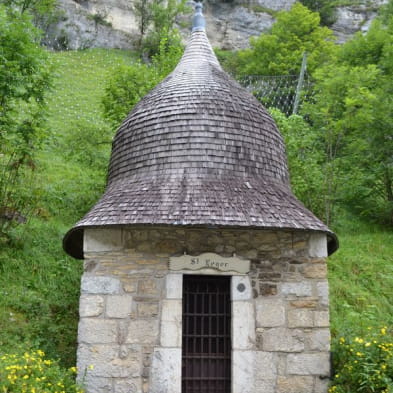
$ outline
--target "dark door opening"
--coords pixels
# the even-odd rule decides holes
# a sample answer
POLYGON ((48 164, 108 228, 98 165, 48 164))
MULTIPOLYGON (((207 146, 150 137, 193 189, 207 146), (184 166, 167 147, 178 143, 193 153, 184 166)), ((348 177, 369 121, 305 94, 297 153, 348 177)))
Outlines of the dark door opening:
POLYGON ((185 275, 183 279, 183 308, 182 381, 182 393, 230 393, 231 389, 231 313, 230 290, 230 277, 197 275, 185 275))

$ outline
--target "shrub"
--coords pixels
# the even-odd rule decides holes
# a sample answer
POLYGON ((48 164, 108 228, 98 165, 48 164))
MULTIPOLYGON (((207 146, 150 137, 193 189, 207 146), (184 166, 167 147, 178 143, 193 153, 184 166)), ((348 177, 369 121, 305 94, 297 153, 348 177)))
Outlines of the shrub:
POLYGON ((329 390, 329 393, 353 393, 357 392, 368 393, 393 393, 393 338, 387 334, 387 328, 383 327, 378 331, 373 331, 370 327, 365 337, 360 337, 350 338, 340 337, 333 343, 334 353, 334 365, 335 373, 332 385, 329 390))
POLYGON ((5 354, 0 356, 0 391, 3 393, 81 393, 85 392, 76 384, 75 379, 76 368, 72 367, 68 369, 61 368, 56 361, 45 359, 45 352, 38 350, 27 352, 23 354, 5 354))

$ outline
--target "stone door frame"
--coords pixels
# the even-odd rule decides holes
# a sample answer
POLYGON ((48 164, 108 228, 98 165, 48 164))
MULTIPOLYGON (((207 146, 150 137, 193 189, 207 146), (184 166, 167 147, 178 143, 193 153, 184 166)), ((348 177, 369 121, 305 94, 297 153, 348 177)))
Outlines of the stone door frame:
POLYGON ((169 272, 166 277, 166 288, 161 311, 160 347, 154 349, 151 374, 151 393, 181 393, 182 324, 183 278, 184 274, 213 275, 220 275, 231 276, 231 303, 232 321, 231 325, 232 337, 232 386, 231 393, 252 393, 254 382, 255 348, 255 313, 251 283, 249 276, 231 272, 220 272, 210 269, 202 269, 195 272, 185 271, 169 272))

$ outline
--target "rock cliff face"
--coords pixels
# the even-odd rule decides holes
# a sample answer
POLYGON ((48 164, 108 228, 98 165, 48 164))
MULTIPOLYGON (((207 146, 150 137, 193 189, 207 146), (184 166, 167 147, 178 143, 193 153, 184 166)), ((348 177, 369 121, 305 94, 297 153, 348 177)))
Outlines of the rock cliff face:
MULTIPOLYGON (((126 48, 133 48, 138 36, 137 22, 133 10, 132 4, 133 0, 59 0, 59 8, 63 16, 59 22, 48 29, 47 40, 47 45, 59 48, 80 49, 91 47, 126 48)), ((276 11, 289 9, 296 0, 208 0, 205 4, 205 12, 209 38, 213 46, 225 49, 237 49, 247 47, 249 38, 269 29, 274 22, 274 15, 276 11)), ((376 14, 378 8, 389 0, 364 0, 364 4, 337 8, 337 19, 332 28, 336 32, 338 42, 344 42, 353 34, 358 31, 366 31, 376 14)), ((183 29, 184 36, 188 36, 188 29, 183 29)))

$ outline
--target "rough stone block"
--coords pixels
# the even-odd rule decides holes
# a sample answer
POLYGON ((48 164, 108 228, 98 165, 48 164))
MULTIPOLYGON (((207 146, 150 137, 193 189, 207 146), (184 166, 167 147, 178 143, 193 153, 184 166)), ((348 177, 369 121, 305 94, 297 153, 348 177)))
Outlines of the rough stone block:
POLYGON ((145 344, 153 345, 157 342, 159 329, 157 320, 131 320, 128 327, 128 332, 127 336, 126 343, 145 344))
POLYGON ((88 393, 112 393, 112 378, 103 378, 89 375, 89 370, 85 376, 84 372, 78 375, 78 382, 83 386, 84 390, 88 393))
POLYGON ((252 299, 252 289, 250 280, 248 276, 238 276, 234 275, 233 277, 232 275, 231 292, 231 297, 232 301, 248 300, 252 299))
POLYGON ((146 278, 138 281, 138 295, 158 296, 159 294, 159 290, 157 280, 153 279, 146 278))
POLYGON ((288 311, 288 326, 292 328, 295 327, 313 327, 313 311, 305 309, 294 309, 288 311))
POLYGON ((268 380, 274 380, 277 376, 277 355, 271 352, 257 351, 255 354, 255 381, 268 380))
POLYGON ((310 257, 327 257, 328 253, 327 252, 327 238, 326 234, 320 233, 313 233, 310 235, 309 242, 309 248, 308 253, 310 257))
POLYGON ((122 379, 115 381, 114 386, 114 393, 140 393, 140 388, 138 387, 139 383, 138 379, 131 379, 125 378, 127 379, 122 379))
POLYGON ((155 348, 152 359, 151 378, 149 393, 174 393, 181 392, 181 348, 155 348))
POLYGON ((124 291, 128 293, 133 293, 137 291, 137 281, 134 279, 122 279, 122 283, 124 291))
POLYGON ((318 282, 316 288, 317 286, 317 291, 319 298, 320 296, 320 301, 321 305, 326 306, 330 305, 329 304, 329 289, 327 280, 322 282, 318 282))
POLYGON ((252 349, 255 345, 255 324, 254 307, 252 302, 244 301, 233 301, 232 304, 232 326, 233 338, 232 345, 233 349, 242 349, 240 350, 252 349))
POLYGON ((176 347, 180 348, 182 341, 182 300, 177 300, 174 299, 170 300, 166 300, 162 301, 162 310, 161 327, 160 338, 162 347, 176 347))
POLYGON ((81 290, 82 294, 119 294, 121 286, 120 284, 120 280, 112 277, 100 276, 91 276, 83 275, 81 282, 81 290))
POLYGON ((117 334, 118 330, 116 321, 106 319, 90 318, 84 318, 80 320, 78 330, 78 342, 81 343, 104 344, 109 343, 117 343, 117 334))
POLYGON ((166 298, 169 299, 182 299, 182 294, 183 278, 182 274, 170 273, 166 275, 166 298))
POLYGON ((326 278, 327 276, 327 265, 325 264, 310 264, 306 266, 305 266, 303 270, 303 273, 306 278, 326 278))
POLYGON ((300 297, 307 297, 312 296, 312 287, 311 283, 307 282, 284 282, 281 286, 281 293, 285 296, 292 295, 300 297))
POLYGON ((99 252, 119 250, 123 248, 122 235, 122 230, 117 228, 107 229, 102 228, 98 229, 90 229, 88 228, 84 230, 84 237, 83 244, 84 252, 99 252))
POLYGON ((158 303, 139 303, 137 306, 138 316, 143 318, 150 317, 155 317, 157 316, 159 312, 159 308, 158 303))
POLYGON ((255 393, 276 393, 276 380, 256 380, 255 383, 255 393))
POLYGON ((232 393, 255 393, 254 389, 255 381, 254 375, 255 369, 255 351, 242 351, 234 350, 232 353, 232 393))
MULTIPOLYGON (((78 346, 78 368, 82 374, 86 371, 86 374, 92 378, 101 377, 112 378, 124 378, 137 377, 140 375, 141 367, 141 363, 140 354, 137 352, 129 351, 126 356, 119 357, 120 347, 115 345, 82 345, 84 344, 78 346)), ((92 392, 96 392, 93 389, 92 392)))
POLYGON ((130 295, 113 295, 111 296, 107 296, 106 309, 106 316, 110 318, 126 318, 131 314, 132 296, 130 295))
POLYGON ((280 376, 277 381, 277 393, 313 393, 314 378, 306 376, 292 376, 288 377, 280 376))
POLYGON ((300 352, 304 350, 304 335, 302 331, 297 329, 276 328, 272 328, 264 331, 262 335, 263 344, 263 348, 265 351, 280 352, 300 352))
POLYGON ((86 317, 96 317, 102 314, 102 313, 104 309, 104 299, 102 296, 94 295, 83 295, 80 297, 79 308, 79 314, 81 318, 86 317))
POLYGON ((330 325, 329 316, 329 312, 327 311, 314 311, 314 326, 319 327, 329 327, 330 325))
POLYGON ((308 375, 329 376, 330 370, 330 358, 329 353, 325 352, 326 353, 320 352, 322 353, 302 354, 289 354, 287 358, 287 370, 288 374, 299 375, 308 375))
POLYGON ((285 307, 284 303, 281 299, 273 298, 275 299, 267 298, 263 298, 261 297, 256 300, 256 319, 257 327, 276 327, 285 325, 285 307))
POLYGON ((309 350, 314 351, 329 351, 330 349, 330 333, 329 329, 315 329, 307 335, 307 346, 309 350))
POLYGON ((329 384, 329 379, 325 378, 324 379, 316 378, 315 382, 314 393, 326 393, 328 392, 329 384))
POLYGON ((318 305, 318 300, 315 298, 311 298, 307 299, 304 299, 291 301, 290 304, 292 306, 296 308, 316 308, 318 305))

